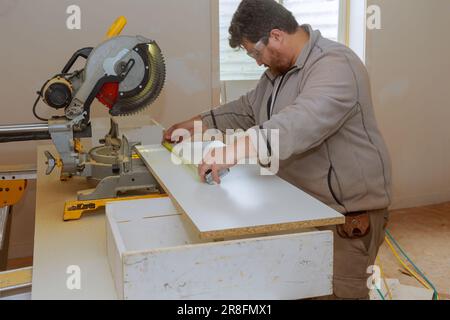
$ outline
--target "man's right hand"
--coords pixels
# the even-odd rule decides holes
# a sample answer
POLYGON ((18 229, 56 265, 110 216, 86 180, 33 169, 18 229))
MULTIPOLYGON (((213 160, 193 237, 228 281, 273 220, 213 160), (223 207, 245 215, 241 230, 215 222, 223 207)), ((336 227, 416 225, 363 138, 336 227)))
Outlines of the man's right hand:
MULTIPOLYGON (((192 137, 194 133, 194 123, 197 121, 202 122, 202 117, 199 115, 190 119, 176 124, 172 126, 168 129, 163 132, 163 141, 173 143, 179 143, 184 139, 189 137, 183 136, 172 136, 175 130, 179 129, 183 129, 188 131, 190 133, 190 137, 192 137)), ((202 123, 202 133, 207 129, 206 124, 202 123)))

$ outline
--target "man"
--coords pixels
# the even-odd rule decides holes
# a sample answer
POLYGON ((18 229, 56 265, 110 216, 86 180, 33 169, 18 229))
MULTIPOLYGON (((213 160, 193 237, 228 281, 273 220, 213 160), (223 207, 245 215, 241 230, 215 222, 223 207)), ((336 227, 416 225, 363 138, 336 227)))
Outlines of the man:
POLYGON ((172 127, 164 135, 165 140, 172 140, 174 130, 182 128, 192 132, 195 120, 201 121, 204 128, 257 130, 279 130, 279 155, 271 155, 271 142, 267 135, 264 144, 248 135, 242 137, 249 146, 243 156, 238 157, 234 145, 228 145, 222 150, 233 163, 225 164, 208 161, 214 157, 214 152, 208 154, 199 169, 201 177, 211 169, 214 179, 219 182, 218 171, 234 164, 243 158, 265 155, 269 158, 277 156, 281 160, 278 175, 282 178, 342 213, 346 216, 346 225, 323 228, 334 232, 334 298, 347 299, 364 299, 368 298, 367 268, 374 264, 379 247, 384 239, 384 229, 387 222, 391 180, 389 156, 375 120, 368 75, 365 67, 355 53, 345 46, 322 37, 319 31, 315 31, 308 25, 299 26, 292 13, 273 0, 243 0, 233 17, 229 30, 231 47, 245 49, 259 64, 267 67, 256 88, 237 100, 221 106, 172 127))

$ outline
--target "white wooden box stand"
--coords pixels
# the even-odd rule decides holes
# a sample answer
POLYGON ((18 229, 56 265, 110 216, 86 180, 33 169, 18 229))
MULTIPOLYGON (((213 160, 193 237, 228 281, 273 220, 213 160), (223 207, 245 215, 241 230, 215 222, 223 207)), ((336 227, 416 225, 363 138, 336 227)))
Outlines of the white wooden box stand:
POLYGON ((189 220, 174 206, 169 198, 149 199, 111 203, 107 205, 107 248, 110 265, 119 299, 298 299, 328 295, 332 293, 333 249, 332 232, 307 229, 298 232, 265 236, 257 236, 224 241, 200 240, 198 232, 189 220))

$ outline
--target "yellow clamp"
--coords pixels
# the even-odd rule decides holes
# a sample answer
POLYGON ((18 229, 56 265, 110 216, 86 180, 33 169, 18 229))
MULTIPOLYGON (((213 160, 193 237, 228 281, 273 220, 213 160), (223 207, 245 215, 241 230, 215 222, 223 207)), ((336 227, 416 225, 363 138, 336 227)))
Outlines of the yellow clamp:
POLYGON ((25 191, 27 184, 27 180, 2 180, 0 183, 0 207, 8 206, 12 206, 18 203, 22 197, 25 191))

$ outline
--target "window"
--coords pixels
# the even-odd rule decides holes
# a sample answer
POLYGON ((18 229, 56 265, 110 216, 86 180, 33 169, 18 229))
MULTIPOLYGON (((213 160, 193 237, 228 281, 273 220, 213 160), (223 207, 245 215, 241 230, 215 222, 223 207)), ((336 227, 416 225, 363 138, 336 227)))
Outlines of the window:
MULTIPOLYGON (((219 0, 220 49, 220 75, 221 81, 244 80, 258 80, 265 69, 264 67, 258 67, 255 61, 246 55, 245 50, 235 50, 231 48, 228 43, 228 30, 232 17, 238 6, 241 0, 219 0)), ((315 29, 319 29, 324 37, 334 40, 341 39, 341 34, 345 32, 340 26, 340 12, 344 11, 341 7, 342 0, 277 0, 292 12, 300 24, 310 24, 315 29)))

